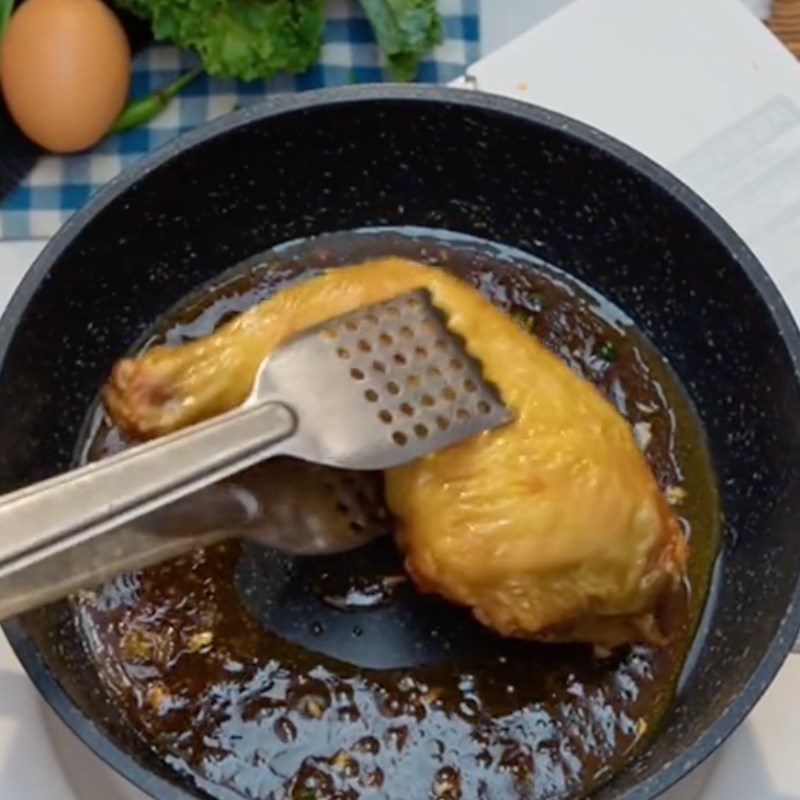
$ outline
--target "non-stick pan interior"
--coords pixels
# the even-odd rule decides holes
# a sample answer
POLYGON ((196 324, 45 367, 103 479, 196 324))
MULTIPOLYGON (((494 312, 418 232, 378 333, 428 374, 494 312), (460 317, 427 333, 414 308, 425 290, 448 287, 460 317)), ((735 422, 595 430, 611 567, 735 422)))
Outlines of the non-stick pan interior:
MULTIPOLYGON (((797 338, 786 310, 748 252, 700 202, 642 158, 584 128, 526 106, 447 91, 356 89, 281 102, 233 117, 161 154, 117 183, 75 219, 50 246, 8 310, 0 331, 0 489, 8 490, 68 467, 83 418, 112 362, 164 311, 196 286, 247 257, 284 241, 322 232, 383 225, 415 225, 460 231, 525 249, 574 274, 623 307, 669 360, 688 388, 706 426, 720 481, 727 523, 722 579, 710 625, 692 673, 660 735, 632 767, 596 796, 651 798, 723 737, 758 696, 785 653, 794 628, 787 616, 800 572, 800 555, 795 532, 800 524, 800 395, 796 370, 797 338)), ((129 775, 162 797, 185 797, 147 770, 194 793, 138 742, 99 688, 90 662, 84 656, 66 604, 57 604, 9 625, 8 631, 34 681, 82 737, 129 775)))

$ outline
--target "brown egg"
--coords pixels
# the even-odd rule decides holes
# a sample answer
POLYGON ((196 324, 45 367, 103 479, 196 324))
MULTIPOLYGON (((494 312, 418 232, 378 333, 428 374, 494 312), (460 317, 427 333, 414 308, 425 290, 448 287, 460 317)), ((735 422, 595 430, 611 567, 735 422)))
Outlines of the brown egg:
POLYGON ((113 12, 99 0, 26 0, 12 16, 0 47, 0 87, 12 117, 28 137, 45 148, 57 152, 73 152, 89 148, 106 133, 125 103, 130 79, 130 50, 122 27, 113 12))

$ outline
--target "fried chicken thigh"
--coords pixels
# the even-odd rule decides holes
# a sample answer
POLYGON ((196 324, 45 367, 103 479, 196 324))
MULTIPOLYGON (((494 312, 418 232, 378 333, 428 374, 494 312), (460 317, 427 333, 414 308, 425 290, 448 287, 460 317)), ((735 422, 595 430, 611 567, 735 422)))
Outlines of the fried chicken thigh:
POLYGON ((583 641, 606 647, 634 641, 660 641, 655 612, 661 599, 683 580, 688 552, 675 517, 636 444, 629 425, 592 385, 571 371, 532 336, 462 280, 443 271, 395 258, 386 258, 328 272, 282 290, 201 340, 177 347, 159 346, 137 358, 120 360, 103 392, 111 419, 142 438, 162 435, 236 406, 247 397, 260 361, 285 338, 311 325, 417 287, 427 287, 497 387, 517 416, 513 423, 386 473, 386 500, 397 521, 397 539, 417 587, 469 607, 479 621, 502 634, 556 641, 583 641))

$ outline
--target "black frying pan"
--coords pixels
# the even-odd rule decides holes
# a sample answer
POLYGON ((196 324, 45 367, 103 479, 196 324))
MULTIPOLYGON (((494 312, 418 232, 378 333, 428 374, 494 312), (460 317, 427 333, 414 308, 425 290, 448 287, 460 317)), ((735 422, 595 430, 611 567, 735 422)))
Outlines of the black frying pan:
MULTIPOLYGON (((770 280, 744 245, 710 209, 678 182, 635 152, 580 124, 527 105, 473 93, 439 89, 361 87, 278 99, 220 120, 177 141, 126 172, 70 220, 36 262, 0 322, 0 490, 9 490, 68 468, 85 413, 112 364, 155 319, 194 287, 252 254, 288 240, 320 232, 380 225, 417 225, 463 231, 530 251, 576 275, 625 308, 671 363, 691 393, 706 426, 723 493, 726 526, 721 585, 705 630, 701 630, 694 669, 657 738, 626 771, 598 792, 597 799, 642 800, 656 797, 711 754, 755 704, 789 651, 800 624, 800 420, 799 339, 792 318, 770 280)), ((33 682, 77 735, 125 776, 160 800, 186 800, 199 794, 138 741, 102 690, 83 650, 67 604, 61 602, 4 626, 33 682)))

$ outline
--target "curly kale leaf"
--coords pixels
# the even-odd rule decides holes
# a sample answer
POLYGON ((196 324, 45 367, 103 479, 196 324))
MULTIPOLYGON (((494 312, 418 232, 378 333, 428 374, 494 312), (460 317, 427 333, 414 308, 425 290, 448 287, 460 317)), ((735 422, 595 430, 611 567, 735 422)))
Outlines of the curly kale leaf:
POLYGON ((323 0, 113 0, 117 5, 151 21, 155 38, 198 51, 207 72, 214 75, 235 77, 247 80, 266 77, 282 71, 302 72, 318 61, 324 28, 323 0))

